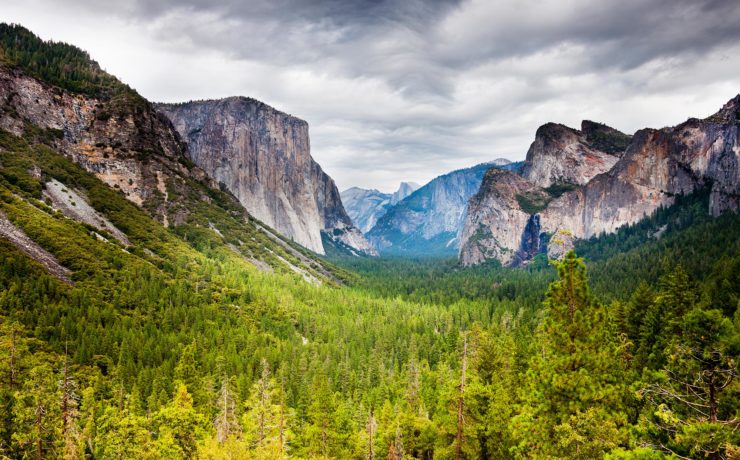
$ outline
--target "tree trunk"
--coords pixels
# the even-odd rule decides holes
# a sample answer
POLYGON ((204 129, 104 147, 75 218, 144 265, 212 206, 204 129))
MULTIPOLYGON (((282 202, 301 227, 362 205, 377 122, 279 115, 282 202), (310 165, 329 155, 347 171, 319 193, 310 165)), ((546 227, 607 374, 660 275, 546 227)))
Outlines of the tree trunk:
POLYGON ((462 454, 463 433, 464 419, 464 398, 467 363, 467 335, 464 336, 462 361, 461 378, 459 395, 458 399, 457 416, 457 430, 456 437, 455 460, 462 460, 462 454))
POLYGON ((39 403, 36 409, 36 420, 37 442, 37 460, 43 460, 43 423, 43 418, 44 410, 43 405, 39 403))
POLYGON ((14 327, 11 331, 11 350, 9 368, 10 366, 9 373, 9 386, 10 390, 13 390, 15 385, 15 372, 16 372, 15 368, 16 340, 16 331, 14 327))
POLYGON ((374 452, 373 440, 374 430, 374 426, 375 422, 372 409, 371 409, 368 421, 368 427, 367 425, 368 435, 368 460, 374 460, 375 455, 374 452))

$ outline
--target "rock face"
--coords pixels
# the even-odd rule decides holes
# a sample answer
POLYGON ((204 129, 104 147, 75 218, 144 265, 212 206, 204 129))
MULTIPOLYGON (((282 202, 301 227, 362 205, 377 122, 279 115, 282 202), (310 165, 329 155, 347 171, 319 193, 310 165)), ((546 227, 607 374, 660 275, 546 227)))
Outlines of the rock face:
POLYGON ((497 259, 503 264, 514 264, 528 259, 539 251, 539 219, 522 209, 520 202, 524 196, 532 200, 547 200, 547 194, 539 188, 514 172, 492 168, 487 172, 480 189, 469 201, 467 213, 460 239, 463 243, 460 249, 460 260, 466 266, 479 264, 491 259, 497 259))
POLYGON ((251 215, 302 245, 323 255, 322 233, 362 252, 373 253, 372 249, 346 213, 334 182, 311 157, 307 122, 278 111, 259 101, 241 97, 232 97, 219 100, 190 102, 182 104, 156 104, 157 110, 170 120, 188 146, 187 153, 190 159, 224 188, 234 194, 251 215))
POLYGON ((352 187, 340 193, 343 204, 354 225, 356 226, 364 233, 368 232, 375 224, 379 218, 385 214, 390 206, 391 194, 383 193, 375 189, 364 189, 357 187, 352 187))
MULTIPOLYGON (((501 229, 510 217, 501 210, 512 213, 527 203, 527 211, 537 223, 540 243, 552 239, 547 253, 556 258, 578 238, 586 238, 616 231, 621 226, 632 224, 653 213, 661 206, 673 204, 675 196, 688 194, 704 187, 710 187, 710 211, 714 216, 740 210, 740 95, 732 99, 717 113, 705 119, 691 119, 677 126, 658 130, 644 129, 637 132, 624 152, 610 170, 594 176, 584 184, 559 196, 550 189, 541 189, 553 183, 553 178, 562 178, 565 170, 551 162, 548 155, 532 155, 524 174, 535 191, 547 191, 551 197, 543 201, 529 200, 520 192, 515 206, 508 195, 500 193, 496 177, 486 177, 479 196, 472 200, 466 223, 467 232, 461 246, 460 258, 465 265, 474 265, 492 257, 508 264, 522 263, 519 259, 506 255, 510 253, 525 253, 528 242, 537 240, 526 234, 533 229, 522 229, 521 219, 513 219, 510 228, 501 229), (521 242, 517 247, 511 233, 521 232, 521 242), (551 247, 563 239, 563 249, 551 247)), ((554 126, 547 129, 550 134, 559 132, 563 140, 542 135, 542 143, 535 142, 530 150, 542 151, 546 145, 572 145, 573 136, 584 137, 591 147, 597 145, 606 150, 618 151, 620 136, 602 125, 585 122, 580 133, 554 126)), ((592 154, 584 147, 571 148, 569 153, 587 157, 592 154)), ((571 181, 588 175, 570 175, 571 181)), ((585 160, 575 157, 575 164, 584 164, 585 160)), ((526 186, 520 183, 517 190, 525 190, 526 186)))
POLYGON ((577 238, 588 238, 603 232, 609 233, 626 224, 631 224, 652 213, 660 206, 672 204, 675 196, 687 194, 705 186, 711 187, 710 210, 715 217, 726 211, 737 212, 740 208, 740 156, 739 125, 740 95, 731 100, 716 114, 706 119, 691 119, 675 127, 658 130, 646 129, 637 132, 624 156, 609 173, 598 177, 581 189, 568 193, 553 201, 542 214, 544 231, 553 231, 560 227, 570 229, 577 238))
POLYGON ((344 191, 340 194, 344 206, 354 225, 358 227, 363 233, 367 233, 387 211, 391 207, 399 202, 408 196, 420 187, 419 185, 411 182, 402 182, 397 191, 392 194, 383 193, 374 189, 369 190, 356 187, 353 187, 344 191))
POLYGON ((122 191, 129 200, 145 208, 166 225, 173 220, 181 220, 188 210, 167 200, 167 187, 183 187, 186 178, 205 179, 203 171, 188 167, 183 161, 184 146, 169 122, 154 111, 149 103, 133 92, 120 97, 103 100, 67 92, 36 79, 15 68, 0 65, 0 128, 17 135, 22 135, 29 124, 45 130, 45 136, 52 136, 55 148, 95 175, 108 185, 122 191))
POLYGON ((122 244, 127 247, 131 245, 131 243, 126 235, 116 227, 103 215, 99 213, 89 205, 86 198, 77 192, 65 186, 55 179, 46 183, 43 193, 44 198, 50 202, 53 209, 58 210, 68 217, 91 226, 110 235, 122 244))
POLYGON ((549 259, 557 260, 561 260, 568 252, 574 248, 574 238, 572 232, 564 229, 560 229, 553 234, 549 240, 547 246, 547 255, 549 259))
POLYGON ((397 191, 392 194, 390 198, 390 205, 395 205, 410 195, 415 191, 421 187, 419 184, 412 182, 401 182, 397 191))
POLYGON ((458 246, 458 234, 462 228, 465 212, 469 198, 478 191, 486 171, 492 167, 489 163, 452 172, 434 179, 391 208, 387 212, 367 234, 368 238, 380 253, 393 254, 415 254, 454 253, 458 246))
POLYGON ((537 129, 534 141, 528 150, 523 170, 523 176, 535 184, 543 188, 558 184, 581 185, 585 184, 595 176, 610 170, 619 159, 617 155, 599 150, 589 141, 589 137, 605 148, 615 151, 614 143, 609 144, 608 139, 629 137, 611 128, 591 122, 583 121, 585 132, 576 130, 563 125, 552 123, 546 124, 537 129))

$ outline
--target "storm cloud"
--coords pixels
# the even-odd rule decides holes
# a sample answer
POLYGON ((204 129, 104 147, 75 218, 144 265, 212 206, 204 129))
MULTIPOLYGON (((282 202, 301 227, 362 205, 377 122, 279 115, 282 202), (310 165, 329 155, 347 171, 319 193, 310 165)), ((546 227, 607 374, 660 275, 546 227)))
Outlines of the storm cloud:
POLYGON ((353 185, 390 191, 403 179, 423 183, 447 171, 498 158, 523 159, 537 127, 550 120, 578 127, 582 119, 594 119, 628 132, 647 126, 660 127, 677 123, 691 116, 707 116, 740 91, 740 2, 672 0, 595 2, 583 0, 439 1, 402 0, 372 1, 306 1, 270 0, 212 2, 204 0, 173 1, 11 0, 0 14, 0 20, 21 23, 46 39, 70 42, 85 49, 106 68, 151 100, 169 102, 239 95, 255 97, 309 122, 313 155, 342 189, 353 185))

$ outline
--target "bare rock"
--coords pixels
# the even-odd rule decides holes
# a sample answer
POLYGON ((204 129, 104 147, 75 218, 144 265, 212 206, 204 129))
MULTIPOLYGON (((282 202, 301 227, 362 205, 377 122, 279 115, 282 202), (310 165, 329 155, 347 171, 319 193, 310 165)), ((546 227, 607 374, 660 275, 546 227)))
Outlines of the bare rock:
POLYGON ((536 185, 544 188, 559 184, 583 185, 597 175, 610 170, 618 160, 618 156, 599 150, 589 142, 588 134, 592 139, 598 137, 595 133, 607 130, 619 132, 605 126, 599 131, 589 122, 585 122, 588 130, 587 134, 560 124, 550 123, 544 125, 537 129, 534 141, 528 151, 522 175, 536 185))
POLYGON ((372 249, 359 231, 352 231, 352 223, 345 210, 334 182, 311 157, 308 124, 304 121, 279 111, 257 100, 241 97, 233 97, 219 100, 198 101, 181 104, 156 104, 157 110, 170 120, 188 146, 187 154, 192 161, 204 170, 215 181, 234 194, 251 215, 302 245, 320 254, 324 252, 321 236, 322 231, 331 236, 334 229, 341 229, 346 243, 365 253, 373 253, 372 249))
POLYGON ((527 260, 540 251, 539 230, 539 216, 522 208, 531 203, 546 203, 549 197, 544 191, 524 178, 512 172, 493 168, 487 172, 480 189, 469 201, 467 213, 461 237, 460 259, 463 265, 468 266, 482 263, 489 259, 496 259, 505 265, 515 265, 527 260))
POLYGON ((547 245, 547 255, 549 259, 556 260, 561 260, 568 252, 574 248, 575 239, 571 231, 563 229, 556 231, 550 238, 547 245))

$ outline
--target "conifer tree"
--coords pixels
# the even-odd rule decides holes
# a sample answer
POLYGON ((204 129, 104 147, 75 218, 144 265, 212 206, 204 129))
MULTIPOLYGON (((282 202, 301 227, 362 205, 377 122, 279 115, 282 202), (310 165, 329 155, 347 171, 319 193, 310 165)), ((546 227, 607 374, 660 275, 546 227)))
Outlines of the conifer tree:
POLYGON ((625 420, 613 415, 623 404, 625 395, 618 358, 619 348, 607 325, 604 308, 598 304, 589 291, 584 262, 571 250, 561 262, 556 263, 559 279, 551 284, 544 302, 544 317, 536 336, 538 349, 532 358, 520 392, 522 403, 519 413, 512 421, 513 434, 518 441, 516 453, 521 458, 562 458, 587 459, 596 458, 626 442, 625 420))
POLYGON ((181 450, 184 457, 188 459, 196 457, 197 447, 196 441, 201 422, 201 415, 197 413, 193 406, 193 399, 184 384, 180 383, 177 387, 172 402, 162 409, 156 414, 155 419, 159 427, 160 435, 158 442, 162 440, 162 436, 171 437, 174 441, 176 446, 181 450))
POLYGON ((216 438, 219 443, 224 443, 231 437, 239 437, 241 433, 241 429, 236 412, 237 404, 236 398, 232 388, 232 383, 230 377, 224 376, 222 379, 221 387, 218 393, 218 399, 216 403, 218 410, 218 414, 214 422, 214 426, 216 431, 216 438))
POLYGON ((740 354, 740 335, 732 322, 724 317, 721 310, 696 307, 681 318, 681 334, 674 336, 666 351, 667 361, 663 369, 652 376, 653 382, 643 388, 640 392, 648 402, 644 442, 654 448, 679 457, 718 459, 731 458, 733 447, 740 445, 740 426, 737 395, 740 389, 737 358, 740 354))

